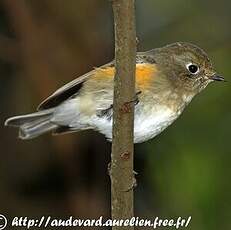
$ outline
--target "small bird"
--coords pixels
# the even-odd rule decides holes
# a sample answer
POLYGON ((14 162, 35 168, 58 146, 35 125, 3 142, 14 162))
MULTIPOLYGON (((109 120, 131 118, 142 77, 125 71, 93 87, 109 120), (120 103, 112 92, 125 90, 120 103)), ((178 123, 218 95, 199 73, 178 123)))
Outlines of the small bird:
MULTIPOLYGON (((210 83, 216 81, 224 81, 224 78, 218 75, 214 69, 206 53, 201 49, 195 45, 184 42, 178 42, 163 47, 154 49, 144 52, 138 52, 136 58, 136 97, 134 121, 134 143, 140 143, 148 140, 156 136, 176 120, 193 98, 210 83)), ((114 61, 93 70, 65 85, 56 91, 39 105, 37 112, 26 115, 12 117, 6 120, 5 125, 19 127, 19 138, 24 139, 31 139, 49 131, 55 134, 60 134, 89 129, 94 129, 105 135, 107 139, 112 140, 113 91, 113 80, 115 73, 114 61)))

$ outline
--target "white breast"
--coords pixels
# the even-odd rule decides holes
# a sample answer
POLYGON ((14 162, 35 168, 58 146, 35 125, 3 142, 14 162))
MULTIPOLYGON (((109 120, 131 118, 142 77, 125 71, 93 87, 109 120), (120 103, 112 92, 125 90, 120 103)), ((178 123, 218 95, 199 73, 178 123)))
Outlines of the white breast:
POLYGON ((177 113, 165 106, 158 106, 153 109, 149 114, 145 113, 136 114, 135 118, 134 131, 134 139, 135 143, 138 143, 146 141, 154 137, 160 133, 171 124, 178 117, 180 113, 177 113))
MULTIPOLYGON (((134 142, 137 143, 143 142, 152 138, 157 135, 161 132, 173 122, 180 114, 173 111, 167 107, 165 106, 158 106, 160 107, 155 107, 152 111, 146 112, 142 110, 136 110, 135 112, 134 129, 134 142)), ((108 120, 107 118, 103 117, 100 118, 96 116, 94 116, 89 119, 89 123, 91 123, 91 126, 96 128, 97 130, 103 134, 110 140, 111 140, 112 136, 112 120, 108 120)))

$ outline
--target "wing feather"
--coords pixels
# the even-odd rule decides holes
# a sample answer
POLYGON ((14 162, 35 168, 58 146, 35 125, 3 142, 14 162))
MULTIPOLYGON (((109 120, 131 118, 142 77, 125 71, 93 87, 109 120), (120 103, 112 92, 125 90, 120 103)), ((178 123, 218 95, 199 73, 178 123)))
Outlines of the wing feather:
MULTIPOLYGON (((41 110, 48 109, 52 108, 58 105, 67 99, 78 93, 85 81, 95 74, 95 70, 93 70, 77 78, 63 86, 57 90, 50 96, 46 99, 38 106, 37 110, 41 110)), ((151 51, 141 52, 137 53, 136 61, 137 65, 139 63, 147 63, 154 64, 155 62, 154 57, 153 59, 153 54, 155 50, 149 50, 151 51)), ((109 63, 98 68, 114 67, 114 61, 113 61, 109 63)))
MULTIPOLYGON (((58 105, 67 99, 71 97, 77 93, 81 88, 84 82, 92 76, 94 75, 95 70, 93 70, 81 76, 66 84, 57 90, 50 96, 46 99, 39 105, 37 109, 38 111, 47 109, 52 108, 58 105)), ((111 62, 107 64, 100 67, 100 68, 104 68, 109 66, 113 66, 113 62, 111 62)))

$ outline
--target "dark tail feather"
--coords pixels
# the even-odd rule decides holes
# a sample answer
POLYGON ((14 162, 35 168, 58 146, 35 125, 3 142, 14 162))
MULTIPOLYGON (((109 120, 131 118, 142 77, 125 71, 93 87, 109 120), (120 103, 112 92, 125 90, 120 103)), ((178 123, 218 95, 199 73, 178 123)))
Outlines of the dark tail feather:
POLYGON ((59 126, 50 122, 50 118, 51 118, 53 114, 53 109, 48 109, 50 110, 46 110, 26 115, 18 116, 7 119, 5 123, 6 126, 10 126, 19 127, 19 138, 24 139, 31 139, 36 137, 42 134, 55 129, 59 126))

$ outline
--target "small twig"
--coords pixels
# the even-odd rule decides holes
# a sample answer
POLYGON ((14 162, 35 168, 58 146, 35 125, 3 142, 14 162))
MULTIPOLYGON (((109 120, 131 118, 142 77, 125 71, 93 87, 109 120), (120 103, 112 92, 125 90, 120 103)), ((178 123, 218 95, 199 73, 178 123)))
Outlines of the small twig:
MULTIPOLYGON (((115 32, 115 58, 116 74, 114 82, 113 120, 113 136, 110 172, 111 182, 111 209, 112 219, 128 219, 134 216, 133 197, 134 180, 133 167, 133 152, 134 148, 133 144, 134 114, 134 105, 137 101, 136 97, 134 101, 135 89, 135 73, 136 51, 135 13, 134 0, 112 0, 113 5, 115 32)), ((112 230, 121 230, 125 229, 134 230, 132 226, 127 227, 115 226, 112 230)))

